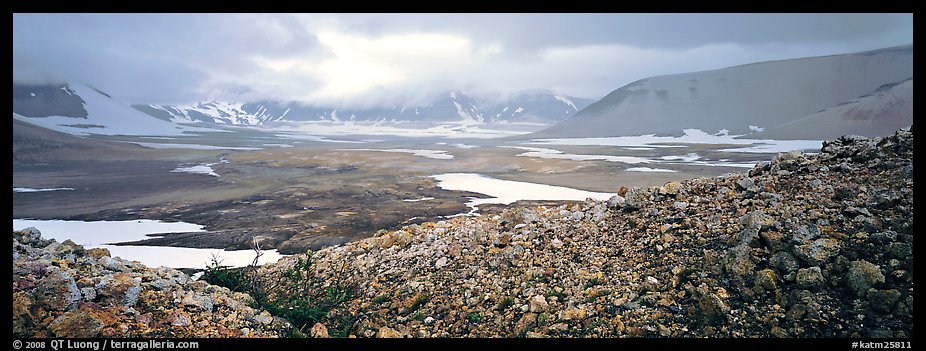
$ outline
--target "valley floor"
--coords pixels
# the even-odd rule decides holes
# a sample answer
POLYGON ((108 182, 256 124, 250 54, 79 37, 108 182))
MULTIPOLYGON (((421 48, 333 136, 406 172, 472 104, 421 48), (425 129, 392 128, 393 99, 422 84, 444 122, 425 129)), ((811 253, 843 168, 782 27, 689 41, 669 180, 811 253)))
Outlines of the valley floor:
POLYGON ((886 138, 843 137, 825 144, 820 154, 784 153, 747 171, 623 190, 608 200, 511 207, 492 214, 425 222, 377 232, 371 237, 288 257, 249 271, 237 281, 221 274, 210 279, 250 292, 251 296, 190 279, 185 274, 166 268, 150 269, 138 263, 111 257, 110 251, 45 240, 35 231, 13 232, 13 336, 137 336, 488 337, 741 337, 912 338, 914 282, 913 132, 904 129, 886 138), (259 296, 261 309, 252 307, 259 296))
MULTIPOLYGON (((474 211, 465 205, 472 197, 486 198, 478 193, 443 189, 433 175, 448 173, 474 173, 498 179, 552 185, 597 192, 616 193, 619 187, 650 186, 702 176, 717 176, 772 157, 768 154, 725 152, 726 144, 683 144, 670 147, 631 147, 583 145, 531 146, 521 143, 479 139, 464 140, 438 139, 355 140, 351 142, 276 139, 268 140, 266 136, 233 133, 229 136, 179 139, 138 137, 72 138, 65 141, 78 146, 51 148, 34 146, 34 139, 14 140, 13 180, 15 188, 68 190, 22 192, 13 190, 13 218, 103 220, 155 219, 205 224, 207 233, 171 233, 128 244, 247 250, 253 236, 260 237, 265 248, 291 254, 370 237, 378 230, 394 229, 404 225, 444 219, 474 211), (224 146, 210 146, 220 140, 224 146)), ((504 207, 499 204, 479 205, 481 213, 496 212, 504 207)), ((522 204, 551 202, 521 201, 522 204)))

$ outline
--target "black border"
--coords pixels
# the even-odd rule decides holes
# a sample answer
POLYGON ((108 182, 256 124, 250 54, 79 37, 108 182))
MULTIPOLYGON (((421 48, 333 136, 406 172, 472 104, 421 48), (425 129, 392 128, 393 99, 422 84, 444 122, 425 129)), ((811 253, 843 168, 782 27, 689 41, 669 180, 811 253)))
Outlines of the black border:
MULTIPOLYGON (((124 341, 140 341, 157 340, 161 342, 197 342, 199 347, 194 350, 218 350, 241 349, 255 350, 265 348, 288 350, 300 350, 320 347, 339 351, 376 349, 431 350, 449 347, 480 351, 484 348, 495 349, 528 350, 608 350, 649 349, 658 350, 701 349, 709 350, 723 348, 758 350, 780 350, 788 348, 814 350, 866 350, 860 347, 852 348, 853 343, 882 342, 909 342, 911 348, 916 343, 912 338, 904 339, 883 339, 861 338, 856 339, 836 338, 801 338, 779 339, 745 338, 635 338, 579 339, 550 338, 548 339, 464 338, 410 339, 239 339, 168 338, 142 339, 128 338, 113 340, 124 341)), ((53 350, 52 340, 62 340, 98 342, 103 343, 110 339, 67 339, 61 338, 39 339, 32 338, 14 339, 13 350, 17 350, 15 342, 45 342, 45 348, 32 348, 27 350, 53 350)), ((81 350, 64 347, 55 351, 81 350)), ((137 350, 135 349, 115 349, 107 346, 106 350, 137 350)))

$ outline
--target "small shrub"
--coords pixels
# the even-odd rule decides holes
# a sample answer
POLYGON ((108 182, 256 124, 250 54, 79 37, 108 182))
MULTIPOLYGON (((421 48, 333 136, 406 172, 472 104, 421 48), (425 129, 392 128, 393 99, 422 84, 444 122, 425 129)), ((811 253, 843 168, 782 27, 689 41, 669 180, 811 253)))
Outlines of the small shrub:
POLYGON ((382 304, 388 301, 389 301, 389 296, 388 296, 385 294, 381 295, 379 295, 375 297, 371 300, 372 302, 378 304, 382 304))
MULTIPOLYGON (((299 257, 295 263, 280 274, 276 280, 271 280, 269 275, 260 273, 256 262, 262 253, 256 242, 253 246, 257 256, 248 267, 236 268, 225 266, 215 256, 206 268, 203 277, 208 283, 226 287, 234 291, 249 293, 253 297, 258 308, 265 309, 273 315, 284 318, 289 321, 296 327, 290 337, 304 337, 310 327, 323 319, 330 310, 351 299, 354 294, 354 287, 337 283, 323 287, 311 275, 312 259, 311 252, 305 258, 299 257)), ((340 326, 330 325, 336 336, 348 336, 353 321, 332 321, 340 326)))

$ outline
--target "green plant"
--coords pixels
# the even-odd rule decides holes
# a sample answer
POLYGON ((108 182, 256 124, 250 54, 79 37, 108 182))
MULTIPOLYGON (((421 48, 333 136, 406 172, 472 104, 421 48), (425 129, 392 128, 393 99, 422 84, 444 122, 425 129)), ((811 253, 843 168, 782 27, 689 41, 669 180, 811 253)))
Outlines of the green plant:
POLYGON ((381 304, 386 302, 389 300, 389 296, 388 296, 385 294, 381 295, 379 295, 375 297, 370 301, 377 304, 381 304))
POLYGON ((276 293, 271 297, 264 294, 265 299, 261 303, 271 314, 278 315, 290 321, 303 332, 325 317, 331 309, 350 299, 353 295, 354 291, 353 287, 339 284, 330 285, 324 288, 315 288, 315 283, 310 275, 312 263, 311 258, 309 254, 305 258, 299 257, 295 263, 283 272, 276 288, 276 293))
POLYGON ((225 287, 237 292, 248 292, 248 286, 245 271, 241 268, 234 268, 230 266, 223 265, 221 260, 217 256, 213 255, 210 261, 205 268, 201 279, 211 284, 225 287))
MULTIPOLYGON (((290 266, 273 279, 270 273, 262 272, 258 269, 257 262, 262 253, 259 244, 255 242, 251 245, 257 255, 249 266, 242 268, 233 268, 223 265, 215 256, 205 270, 204 279, 211 284, 223 286, 235 291, 246 292, 254 298, 256 307, 267 310, 273 315, 285 318, 297 327, 291 333, 290 337, 304 337, 311 326, 320 321, 334 308, 353 297, 355 287, 337 282, 325 286, 312 277, 312 256, 310 252, 304 257, 300 257, 290 266)), ((339 326, 332 325, 328 328, 335 330, 335 336, 346 336, 354 323, 350 321, 329 320, 339 326)))
POLYGON ((480 322, 483 318, 483 314, 480 312, 476 312, 468 314, 466 318, 472 323, 476 323, 480 322))

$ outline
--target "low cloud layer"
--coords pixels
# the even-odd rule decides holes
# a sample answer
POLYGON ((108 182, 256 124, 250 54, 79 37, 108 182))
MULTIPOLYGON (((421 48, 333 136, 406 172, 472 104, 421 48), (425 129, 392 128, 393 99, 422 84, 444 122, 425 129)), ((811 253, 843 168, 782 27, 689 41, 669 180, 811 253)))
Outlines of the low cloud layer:
POLYGON ((267 99, 354 106, 412 105, 451 89, 475 93, 505 93, 541 87, 580 97, 600 97, 629 82, 649 76, 713 69, 760 61, 851 52, 912 43, 912 14, 417 14, 39 14, 13 14, 13 81, 38 83, 65 81, 85 81, 123 100, 135 103, 186 103, 216 99, 246 101, 267 99))

